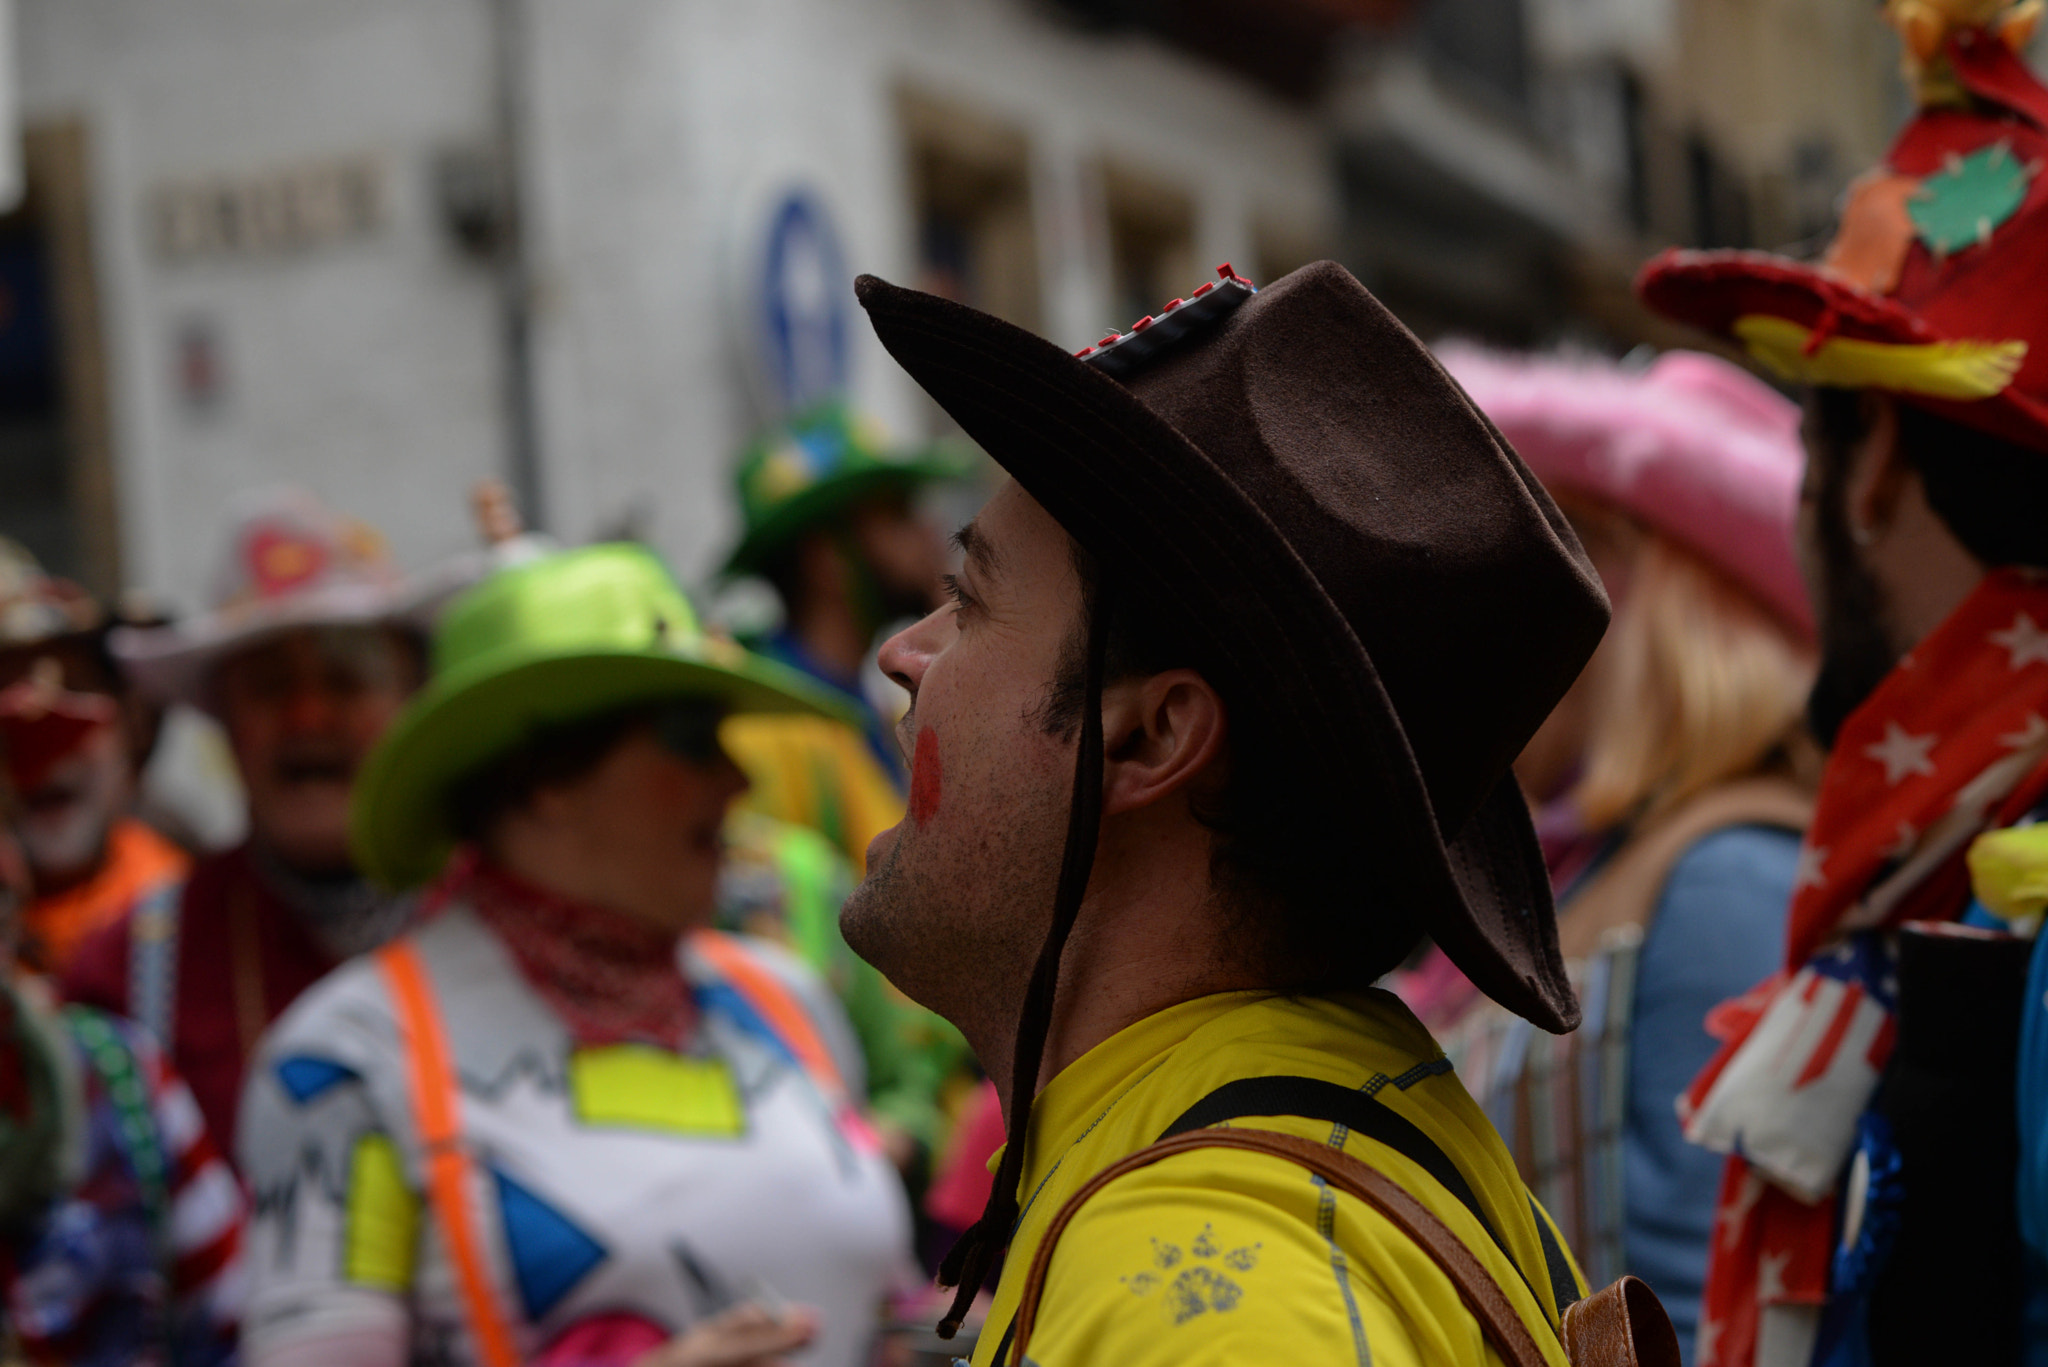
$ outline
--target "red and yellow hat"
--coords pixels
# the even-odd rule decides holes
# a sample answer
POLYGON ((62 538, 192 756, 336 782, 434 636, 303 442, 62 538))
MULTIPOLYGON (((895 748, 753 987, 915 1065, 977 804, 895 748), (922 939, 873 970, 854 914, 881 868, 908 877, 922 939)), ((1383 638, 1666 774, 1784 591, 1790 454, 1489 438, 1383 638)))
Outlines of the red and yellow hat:
POLYGON ((1882 164, 1851 185, 1835 240, 1817 265, 1752 251, 1667 251, 1646 265, 1636 283, 1641 298, 1661 314, 1742 343, 1763 367, 1790 382, 1882 390, 1973 428, 2048 452, 2048 161, 2048 92, 2015 54, 2030 34, 2041 0, 2014 7, 2002 0, 1893 0, 1885 13, 1906 39, 1906 67, 1921 104, 1882 164))

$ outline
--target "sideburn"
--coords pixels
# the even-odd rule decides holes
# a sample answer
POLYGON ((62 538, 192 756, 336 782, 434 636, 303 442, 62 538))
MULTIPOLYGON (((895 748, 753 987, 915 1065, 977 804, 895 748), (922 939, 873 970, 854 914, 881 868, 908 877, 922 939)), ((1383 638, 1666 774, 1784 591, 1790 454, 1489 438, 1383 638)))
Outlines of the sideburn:
POLYGON ((1830 750, 1843 724, 1897 665, 1902 653, 1893 645, 1888 629, 1889 607, 1882 587, 1864 564, 1851 531, 1847 511, 1847 485, 1853 450, 1861 439, 1867 422, 1860 393, 1817 390, 1812 399, 1819 419, 1814 458, 1822 461, 1815 511, 1815 528, 1822 567, 1820 634, 1821 662, 1807 702, 1807 722, 1821 747, 1830 750))

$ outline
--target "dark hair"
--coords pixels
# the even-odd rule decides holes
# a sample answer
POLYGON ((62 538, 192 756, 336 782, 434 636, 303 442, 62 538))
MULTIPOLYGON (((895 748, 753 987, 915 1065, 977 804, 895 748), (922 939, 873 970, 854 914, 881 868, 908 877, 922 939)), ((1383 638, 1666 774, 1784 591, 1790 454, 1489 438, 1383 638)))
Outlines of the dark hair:
POLYGON ((802 567, 802 551, 810 538, 808 533, 795 536, 763 557, 756 570, 757 575, 772 587, 790 619, 798 614, 806 589, 802 567))
MULTIPOLYGON (((1234 906, 1240 936, 1276 988, 1363 988, 1401 964, 1422 934, 1415 911, 1371 901, 1370 840, 1340 824, 1334 783, 1313 779, 1293 758, 1317 738, 1290 734, 1257 701, 1257 686, 1234 677, 1187 607, 1137 576, 1121 572, 1111 602, 1104 666, 1104 682, 1148 676, 1177 668, 1193 669, 1219 691, 1228 716, 1229 738, 1223 783, 1194 804, 1195 818, 1216 835, 1210 881, 1234 906)), ((1037 717, 1048 732, 1065 737, 1077 732, 1085 692, 1086 612, 1078 614, 1037 717)), ((1069 539, 1085 598, 1093 611, 1103 570, 1094 556, 1069 539)))
MULTIPOLYGON (((1897 402, 1899 451, 1922 479, 1929 504, 1964 547, 1985 564, 2048 567, 2048 454, 1961 424, 1906 401, 1897 402)), ((1847 456, 1868 432, 1869 418, 1862 391, 1819 387, 1813 394, 1814 431, 1823 459, 1822 477, 1846 480, 1847 456)))
POLYGON ((502 817, 523 807, 542 789, 573 783, 594 771, 628 733, 650 716, 650 708, 635 706, 577 719, 537 726, 512 748, 464 775, 451 787, 448 800, 452 831, 460 841, 482 842, 502 817))

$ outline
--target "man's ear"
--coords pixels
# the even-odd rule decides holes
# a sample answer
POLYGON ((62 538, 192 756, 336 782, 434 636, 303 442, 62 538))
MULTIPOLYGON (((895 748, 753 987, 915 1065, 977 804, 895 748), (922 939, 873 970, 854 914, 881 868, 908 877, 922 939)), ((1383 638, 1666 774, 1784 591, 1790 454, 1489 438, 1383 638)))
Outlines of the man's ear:
POLYGON ((1228 717, 1222 699, 1208 681, 1191 669, 1177 669, 1112 685, 1104 690, 1105 815, 1141 809, 1182 790, 1211 770, 1224 748, 1228 717))
POLYGON ((1903 494, 1916 475, 1899 446, 1897 402, 1888 395, 1867 391, 1860 398, 1863 414, 1863 434, 1850 454, 1850 469, 1845 488, 1844 510, 1851 537, 1860 546, 1868 546, 1882 537, 1895 521, 1903 494))

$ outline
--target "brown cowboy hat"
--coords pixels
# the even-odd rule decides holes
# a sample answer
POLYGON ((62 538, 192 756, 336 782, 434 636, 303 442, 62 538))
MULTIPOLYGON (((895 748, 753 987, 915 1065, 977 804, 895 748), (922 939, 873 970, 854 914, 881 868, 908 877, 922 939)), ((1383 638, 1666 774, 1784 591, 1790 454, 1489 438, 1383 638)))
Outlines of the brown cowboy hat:
POLYGON ((1248 295, 1233 311, 1193 298, 1122 342, 1076 355, 975 309, 863 275, 856 291, 885 347, 937 402, 1104 566, 1166 588, 1213 634, 1213 646, 1297 745, 1307 791, 1337 795, 1357 844, 1339 854, 1358 867, 1361 902, 1417 908, 1427 931, 1476 985, 1501 1004, 1552 1032, 1575 1028, 1580 1010, 1561 963, 1545 865, 1509 765, 1588 660, 1608 620, 1607 599, 1568 524, 1527 468, 1414 336, 1338 264, 1311 264, 1256 294, 1228 273, 1218 294, 1248 295))

